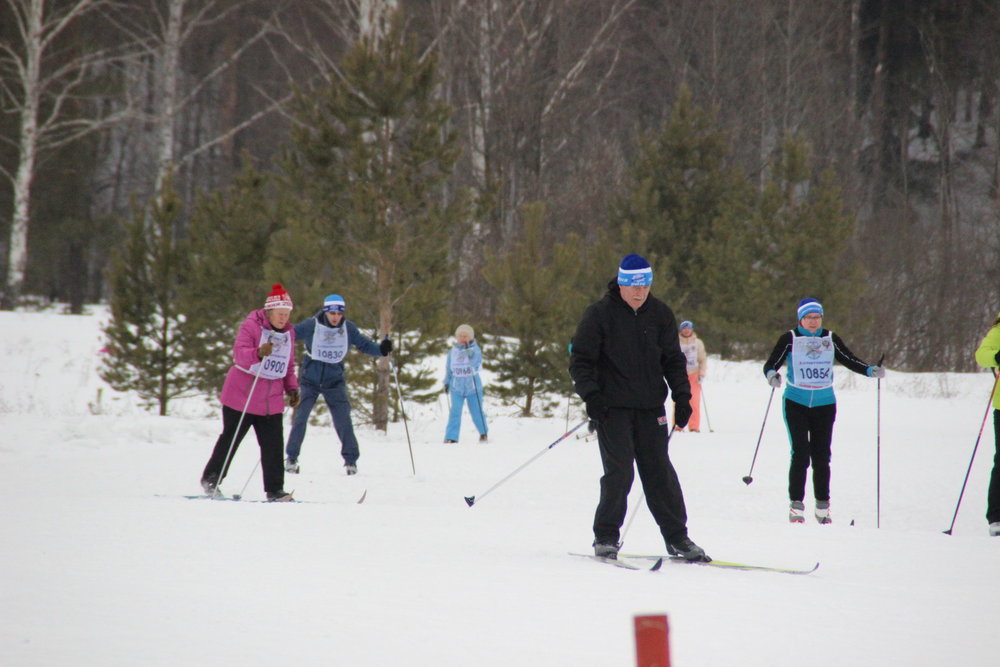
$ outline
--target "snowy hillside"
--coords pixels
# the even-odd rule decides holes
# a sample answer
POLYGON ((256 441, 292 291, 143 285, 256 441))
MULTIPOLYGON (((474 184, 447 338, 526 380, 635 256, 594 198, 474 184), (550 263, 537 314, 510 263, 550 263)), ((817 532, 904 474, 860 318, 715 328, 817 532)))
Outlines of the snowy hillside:
MULTIPOLYGON (((301 456, 302 474, 285 478, 301 504, 189 501, 222 423, 214 409, 197 400, 179 402, 173 417, 154 416, 103 385, 96 373, 101 358, 100 317, 1 312, 0 463, 4 472, 0 596, 0 665, 248 665, 621 666, 634 664, 632 617, 661 612, 669 616, 674 666, 995 665, 1000 539, 988 537, 983 513, 994 444, 991 424, 987 424, 953 535, 946 535, 993 383, 990 374, 889 374, 881 389, 881 526, 876 528, 876 382, 839 370, 832 487, 833 526, 787 524, 787 441, 777 397, 768 416, 751 486, 740 481, 749 468, 770 392, 756 363, 713 362, 705 390, 711 432, 677 434, 669 446, 687 498, 690 535, 715 558, 767 565, 822 566, 810 576, 731 571, 681 564, 637 573, 566 555, 589 550, 601 466, 595 442, 571 436, 470 508, 462 498, 485 491, 567 431, 567 418, 519 419, 487 397, 491 442, 480 445, 467 414, 459 445, 442 444, 447 405, 409 406, 415 477, 402 424, 392 424, 387 437, 360 427, 359 475, 345 477, 331 427, 310 427, 301 456)), ((243 443, 223 490, 238 491, 249 478, 245 500, 263 498, 253 435, 243 443)), ((625 537, 625 552, 662 553, 664 544, 644 507, 625 537)), ((574 404, 568 426, 583 418, 574 404)), ((843 332, 856 352, 865 347, 843 332)))

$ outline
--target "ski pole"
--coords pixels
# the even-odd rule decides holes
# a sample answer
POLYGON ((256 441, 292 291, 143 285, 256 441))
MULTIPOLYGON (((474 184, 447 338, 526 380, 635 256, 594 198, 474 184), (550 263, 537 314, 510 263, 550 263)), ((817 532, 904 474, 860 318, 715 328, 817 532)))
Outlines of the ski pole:
POLYGON ((572 398, 571 394, 567 394, 567 407, 565 421, 565 429, 568 430, 569 428, 569 424, 570 414, 571 410, 572 398))
POLYGON ((411 461, 411 468, 414 475, 415 475, 415 464, 413 454, 412 445, 409 432, 407 419, 405 413, 405 409, 401 392, 398 370, 391 358, 390 360, 390 364, 394 374, 396 382, 397 392, 400 408, 400 413, 402 417, 411 461))
POLYGON ((625 538, 628 533, 641 505, 644 501, 645 497, 644 489, 634 507, 622 533, 617 546, 620 551, 624 544, 625 538))
POLYGON ((255 375, 248 394, 243 410, 242 410, 228 450, 223 465, 220 477, 216 484, 216 490, 228 471, 234 449, 240 430, 243 421, 255 388, 263 368, 263 362, 261 362, 255 375))
MULTIPOLYGON (((636 516, 645 499, 645 493, 643 489, 638 502, 635 505, 621 535, 617 546, 620 551, 624 543, 625 539, 636 516)), ((672 435, 677 428, 673 426, 667 437, 667 443, 668 445, 672 435)))
POLYGON ((742 480, 746 485, 750 485, 753 481, 752 474, 764 431, 765 426, 770 407, 776 387, 772 387, 762 425, 755 450, 753 458, 748 475, 743 477, 742 480))
POLYGON ((705 395, 703 383, 701 386, 701 393, 702 405, 705 412, 706 422, 710 432, 714 432, 711 426, 710 420, 707 408, 707 400, 705 395))
MULTIPOLYGON (((557 439, 502 479, 478 496, 480 500, 526 467, 555 446, 589 421, 589 419, 585 419, 557 439)), ((477 499, 476 495, 464 497, 469 507, 473 506, 477 499)))
POLYGON ((258 458, 253 469, 249 475, 239 494, 232 494, 232 498, 235 500, 240 500, 243 494, 248 486, 250 482, 257 470, 260 464, 260 458, 258 458))
MULTIPOLYGON (((876 524, 878 529, 880 526, 880 416, 881 378, 877 378, 877 385, 876 441, 877 445, 877 488, 876 492, 877 498, 877 503, 876 514, 877 520, 876 524)), ((881 367, 885 357, 885 353, 883 353, 878 362, 878 366, 881 367)))
POLYGON ((950 526, 947 530, 943 531, 944 534, 951 535, 953 530, 959 509, 975 457, 990 410, 992 406, 993 397, 996 392, 998 383, 1000 380, 1000 374, 995 374, 995 379, 994 383, 980 429, 975 444, 969 464, 950 526))
MULTIPOLYGON (((477 403, 479 410, 480 415, 484 429, 488 431, 486 424, 486 418, 482 402, 479 391, 479 387, 477 387, 475 382, 476 376, 473 376, 474 392, 477 399, 477 403)), ((486 436, 486 433, 481 434, 486 436)))

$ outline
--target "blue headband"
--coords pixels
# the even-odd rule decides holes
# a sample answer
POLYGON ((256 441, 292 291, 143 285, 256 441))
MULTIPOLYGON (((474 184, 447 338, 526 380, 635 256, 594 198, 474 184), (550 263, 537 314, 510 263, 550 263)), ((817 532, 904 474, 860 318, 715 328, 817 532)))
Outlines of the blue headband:
POLYGON ((328 296, 324 299, 323 312, 338 312, 343 313, 346 308, 346 303, 341 295, 333 294, 328 296))
POLYGON ((624 286, 651 286, 653 278, 653 272, 647 260, 641 256, 636 254, 629 254, 622 261, 618 271, 617 284, 624 286))
POLYGON ((798 320, 800 320, 804 317, 809 314, 817 313, 822 316, 824 312, 823 308, 820 302, 813 298, 806 298, 799 302, 797 312, 798 316, 798 320))

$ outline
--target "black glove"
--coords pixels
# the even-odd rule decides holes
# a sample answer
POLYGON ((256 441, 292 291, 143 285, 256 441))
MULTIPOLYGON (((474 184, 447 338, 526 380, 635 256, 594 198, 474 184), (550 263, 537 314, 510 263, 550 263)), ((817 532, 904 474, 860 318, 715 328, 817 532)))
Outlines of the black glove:
POLYGON ((443 388, 443 392, 446 394, 450 393, 449 392, 449 384, 447 383, 445 383, 443 388))
POLYGON ((995 357, 995 359, 997 362, 998 366, 1000 366, 1000 351, 998 351, 995 357))
POLYGON ((603 422, 606 417, 609 408, 603 398, 599 393, 595 393, 585 400, 587 414, 591 421, 597 423, 603 422))
POLYGON ((294 389, 287 392, 288 403, 289 407, 294 409, 300 404, 301 398, 299 390, 294 389))
POLYGON ((674 416, 674 428, 681 429, 686 426, 693 412, 689 398, 680 398, 675 401, 674 416))
POLYGON ((379 345, 380 353, 381 351, 382 356, 386 356, 392 351, 393 347, 392 341, 387 337, 383 339, 379 345))

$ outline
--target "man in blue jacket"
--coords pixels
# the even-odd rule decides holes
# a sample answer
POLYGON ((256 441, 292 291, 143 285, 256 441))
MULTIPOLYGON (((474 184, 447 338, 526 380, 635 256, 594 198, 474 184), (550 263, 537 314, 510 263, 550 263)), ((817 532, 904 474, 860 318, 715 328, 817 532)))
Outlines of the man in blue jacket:
POLYGON ((342 444, 341 452, 347 475, 356 475, 359 447, 353 428, 350 405, 343 370, 343 364, 351 346, 370 356, 387 356, 392 350, 392 343, 387 337, 379 344, 360 333, 356 325, 345 317, 346 303, 341 295, 333 294, 325 298, 322 310, 310 318, 295 324, 295 339, 304 341, 305 349, 299 377, 301 400, 293 415, 293 423, 286 448, 285 471, 298 474, 300 467, 298 461, 310 413, 319 395, 323 396, 329 409, 336 432, 342 444))

